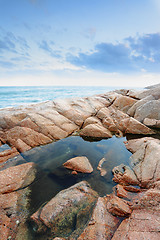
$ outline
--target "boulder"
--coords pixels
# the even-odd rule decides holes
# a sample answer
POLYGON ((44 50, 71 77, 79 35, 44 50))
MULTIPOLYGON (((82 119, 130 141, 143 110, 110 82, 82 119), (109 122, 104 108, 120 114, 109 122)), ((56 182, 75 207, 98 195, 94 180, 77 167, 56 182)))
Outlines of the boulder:
POLYGON ((113 180, 116 182, 121 184, 122 185, 139 185, 139 182, 135 174, 130 167, 123 164, 120 165, 116 167, 114 167, 112 171, 114 176, 113 180))
POLYGON ((14 143, 13 144, 19 152, 23 152, 27 151, 31 149, 31 147, 27 145, 24 141, 20 139, 14 140, 12 142, 12 139, 9 139, 10 143, 14 143))
POLYGON ((111 138, 112 136, 111 132, 107 129, 101 125, 99 124, 90 124, 86 126, 80 131, 80 136, 90 137, 97 138, 111 138))
POLYGON ((143 122, 146 126, 156 128, 160 128, 160 120, 153 119, 147 118, 146 117, 143 121, 143 122))
POLYGON ((107 203, 106 198, 99 197, 94 210, 91 218, 87 226, 82 233, 78 238, 78 240, 96 240, 100 239, 102 240, 111 239, 120 222, 120 220, 119 219, 108 212, 106 207, 107 203))
POLYGON ((8 160, 9 159, 10 159, 18 155, 19 153, 15 147, 13 147, 13 148, 5 150, 1 152, 0 153, 0 163, 2 163, 8 160))
POLYGON ((141 186, 147 188, 155 182, 159 180, 160 178, 160 163, 159 159, 160 153, 160 141, 156 139, 157 140, 149 140, 140 146, 140 147, 130 158, 132 167, 139 181, 141 186))
POLYGON ((96 118, 98 117, 93 116, 88 118, 84 121, 83 128, 90 124, 97 124, 101 125, 101 123, 100 119, 96 118))
POLYGON ((112 107, 114 107, 126 113, 127 113, 127 112, 137 101, 136 99, 126 96, 120 96, 119 98, 118 96, 112 105, 112 107))
POLYGON ((35 164, 31 162, 32 163, 27 163, 20 165, 8 168, 2 171, 0 171, 0 193, 7 193, 21 189, 31 184, 34 180, 36 176, 36 171, 35 164))
MULTIPOLYGON (((44 206, 31 216, 32 221, 36 224, 37 231, 42 233, 48 228, 52 237, 67 237, 74 231, 78 232, 82 230, 84 226, 87 222, 92 212, 92 210, 97 200, 98 196, 96 192, 92 190, 87 182, 83 181, 71 187, 60 192, 44 206)), ((43 237, 42 235, 42 239, 44 239, 43 237)))
POLYGON ((138 107, 140 107, 146 103, 151 100, 155 100, 155 98, 151 95, 149 96, 148 96, 138 101, 134 104, 133 105, 127 112, 128 115, 132 117, 134 117, 135 112, 138 107))
POLYGON ((78 130, 78 126, 70 120, 57 112, 57 111, 49 109, 50 110, 41 111, 38 113, 45 117, 46 115, 47 117, 47 118, 51 120, 55 125, 63 130, 68 133, 68 135, 72 133, 77 130, 78 130))
POLYGON ((17 126, 7 131, 6 136, 8 140, 8 142, 11 138, 11 143, 12 145, 15 139, 16 142, 19 138, 20 139, 29 146, 31 147, 35 147, 37 146, 46 144, 52 142, 52 140, 48 137, 41 133, 39 133, 29 128, 17 126))
POLYGON ((93 172, 93 169, 87 157, 83 156, 78 156, 80 157, 76 157, 69 160, 63 164, 64 167, 72 170, 84 173, 89 173, 93 172))
POLYGON ((107 204, 107 208, 110 213, 116 216, 122 217, 127 216, 129 216, 131 213, 132 212, 130 207, 126 200, 121 199, 113 194, 113 195, 110 196, 110 199, 107 204))
POLYGON ((160 212, 158 212, 150 210, 140 209, 142 210, 134 210, 129 218, 126 219, 122 221, 122 222, 116 231, 112 239, 113 240, 129 240, 127 239, 134 240, 139 240, 143 239, 150 240, 148 239, 156 240, 160 239, 160 223, 159 225, 160 217, 160 212))
POLYGON ((31 113, 29 114, 28 114, 31 119, 39 128, 38 132, 43 134, 48 137, 52 139, 54 139, 58 140, 64 138, 68 136, 67 132, 63 130, 59 127, 54 124, 53 121, 47 118, 47 114, 46 116, 42 116, 41 114, 37 113, 31 113))
POLYGON ((160 111, 159 113, 160 105, 160 100, 151 100, 147 102, 136 109, 135 113, 134 118, 141 122, 143 122, 144 119, 147 118, 153 119, 160 120, 160 111))

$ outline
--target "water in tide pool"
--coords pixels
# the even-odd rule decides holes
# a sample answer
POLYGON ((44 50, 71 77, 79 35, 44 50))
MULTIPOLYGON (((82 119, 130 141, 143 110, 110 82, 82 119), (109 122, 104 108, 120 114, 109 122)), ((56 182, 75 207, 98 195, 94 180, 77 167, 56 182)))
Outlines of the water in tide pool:
POLYGON ((92 188, 98 192, 101 197, 112 192, 112 188, 115 184, 112 180, 113 176, 112 173, 112 169, 116 166, 120 165, 121 163, 129 165, 129 158, 131 154, 125 147, 123 142, 126 138, 116 138, 115 136, 109 139, 105 139, 100 141, 94 142, 85 141, 84 139, 78 136, 73 136, 44 146, 38 147, 29 151, 24 153, 23 156, 26 161, 33 161, 38 165, 39 169, 39 173, 38 178, 32 186, 32 197, 31 212, 35 212, 41 205, 48 201, 53 197, 60 191, 69 187, 83 180, 88 181, 92 188), (67 169, 63 167, 63 163, 72 158, 77 156, 86 156, 89 160, 94 170, 91 174, 78 173, 78 175, 72 175, 71 173, 72 171, 67 169), (102 177, 97 169, 98 164, 102 157, 106 159, 102 166, 106 171, 106 175, 102 177))
POLYGON ((21 105, 25 105, 32 104, 49 100, 52 100, 56 98, 62 98, 81 97, 88 96, 96 94, 99 94, 114 90, 119 88, 114 87, 94 86, 39 86, 15 87, 11 86, 13 87, 0 87, 0 109, 2 108, 11 107, 15 107, 21 105))

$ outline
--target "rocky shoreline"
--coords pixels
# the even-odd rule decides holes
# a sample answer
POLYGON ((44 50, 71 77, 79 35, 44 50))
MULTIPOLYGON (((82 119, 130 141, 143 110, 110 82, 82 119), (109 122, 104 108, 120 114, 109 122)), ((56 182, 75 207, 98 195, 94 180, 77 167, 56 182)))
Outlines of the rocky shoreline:
MULTIPOLYGON (((0 155, 0 239, 34 239, 28 227, 28 221, 37 233, 38 239, 111 239, 115 240, 120 239, 151 239, 156 240, 160 239, 160 140, 158 139, 160 126, 160 85, 140 91, 130 90, 120 90, 90 97, 70 99, 61 99, 23 107, 2 109, 0 111, 0 145, 2 149, 0 155), (30 190, 30 185, 35 181, 37 169, 35 163, 27 163, 20 154, 35 147, 47 144, 67 137, 73 135, 78 135, 87 138, 99 139, 110 138, 114 135, 120 137, 129 134, 139 136, 125 142, 126 147, 132 154, 131 159, 131 166, 127 166, 122 164, 113 169, 113 179, 117 184, 113 189, 113 193, 103 197, 99 197, 97 193, 91 188, 87 182, 83 181, 67 189, 60 192, 52 199, 33 214, 29 214, 30 190), (6 143, 9 147, 5 150, 2 148, 6 143)), ((67 163, 72 165, 73 174, 77 174, 79 170, 83 172, 83 168, 91 172, 92 168, 87 160, 87 167, 82 165, 85 164, 84 159, 80 159, 80 166, 75 159, 67 163)), ((102 175, 105 174, 102 167, 103 161, 99 163, 98 167, 102 175)))

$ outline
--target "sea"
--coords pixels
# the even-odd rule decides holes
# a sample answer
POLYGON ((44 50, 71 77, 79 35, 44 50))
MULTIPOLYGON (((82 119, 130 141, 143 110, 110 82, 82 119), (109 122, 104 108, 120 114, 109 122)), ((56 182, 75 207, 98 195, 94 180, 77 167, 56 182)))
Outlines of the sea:
POLYGON ((27 105, 45 101, 49 100, 53 100, 57 98, 64 98, 81 97, 90 96, 95 94, 99 94, 122 88, 123 87, 119 87, 95 86, 12 86, 6 87, 0 87, 0 109, 4 108, 13 107, 17 107, 21 105, 27 105))

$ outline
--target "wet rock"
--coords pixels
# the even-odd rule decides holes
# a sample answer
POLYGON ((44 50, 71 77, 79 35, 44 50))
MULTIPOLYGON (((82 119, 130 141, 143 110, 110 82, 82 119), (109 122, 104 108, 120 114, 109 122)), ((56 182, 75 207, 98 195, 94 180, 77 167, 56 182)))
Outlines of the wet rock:
POLYGON ((90 124, 88 125, 81 130, 80 135, 80 136, 84 136, 98 138, 108 138, 112 137, 112 135, 110 131, 101 125, 99 124, 90 124))
POLYGON ((121 184, 122 185, 139 185, 139 182, 135 174, 130 167, 123 164, 122 164, 118 166, 113 168, 112 173, 113 171, 114 176, 113 180, 116 182, 121 184))
POLYGON ((25 187, 29 185, 34 181, 36 172, 35 164, 33 163, 28 163, 24 164, 8 168, 0 172, 0 193, 8 193, 25 187))
POLYGON ((111 195, 110 199, 107 204, 107 208, 110 213, 114 215, 122 217, 130 215, 132 211, 131 210, 130 206, 128 205, 127 201, 124 200, 119 198, 120 197, 114 196, 116 195, 111 195))
POLYGON ((108 161, 104 158, 102 158, 99 162, 98 167, 97 165, 97 170, 99 170, 101 175, 101 176, 105 176, 107 174, 107 170, 103 169, 102 166, 105 161, 108 161))
POLYGON ((144 119, 147 118, 153 119, 160 120, 160 111, 159 113, 160 105, 160 100, 153 100, 149 101, 144 104, 136 109, 135 113, 134 118, 141 122, 143 122, 144 119))
POLYGON ((93 169, 87 157, 83 156, 79 157, 76 157, 69 160, 63 164, 63 166, 69 169, 80 172, 85 173, 89 173, 93 172, 93 169))
POLYGON ((114 233, 120 222, 119 219, 108 212, 106 206, 107 202, 105 198, 100 197, 97 202, 91 218, 87 226, 82 233, 78 238, 78 240, 97 240, 99 239, 104 240, 111 239, 114 233))
POLYGON ((98 196, 96 192, 91 189, 87 182, 83 181, 67 189, 60 192, 52 199, 42 208, 41 208, 35 213, 31 217, 32 221, 36 224, 38 232, 44 232, 46 227, 50 230, 50 235, 53 237, 66 237, 70 235, 74 231, 79 231, 77 230, 82 229, 87 222, 90 215, 92 211, 93 206, 94 206, 98 196))
POLYGON ((112 239, 113 240, 129 240, 127 239, 133 240, 137 239, 138 240, 145 239, 150 240, 148 239, 158 240, 160 237, 160 223, 159 225, 160 217, 160 212, 157 212, 149 210, 143 210, 145 209, 141 210, 134 210, 129 218, 122 221, 122 222, 115 233, 112 239))
POLYGON ((160 128, 160 120, 153 119, 147 118, 145 118, 143 122, 145 125, 149 127, 160 128))
POLYGON ((121 97, 117 97, 112 106, 113 107, 114 107, 126 113, 127 113, 127 111, 138 101, 130 97, 126 96, 119 96, 121 97))

